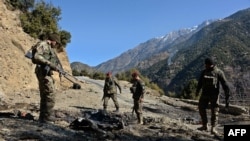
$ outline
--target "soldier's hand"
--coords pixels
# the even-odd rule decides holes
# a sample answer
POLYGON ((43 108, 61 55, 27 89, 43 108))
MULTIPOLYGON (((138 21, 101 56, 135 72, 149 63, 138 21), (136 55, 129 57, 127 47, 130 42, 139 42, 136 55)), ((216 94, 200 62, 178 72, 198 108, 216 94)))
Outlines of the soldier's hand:
POLYGON ((52 63, 49 63, 50 68, 55 71, 59 71, 59 70, 58 66, 52 63))
POLYGON ((121 89, 120 91, 120 95, 122 93, 121 89))
POLYGON ((143 102, 143 98, 140 98, 139 101, 140 103, 143 102))

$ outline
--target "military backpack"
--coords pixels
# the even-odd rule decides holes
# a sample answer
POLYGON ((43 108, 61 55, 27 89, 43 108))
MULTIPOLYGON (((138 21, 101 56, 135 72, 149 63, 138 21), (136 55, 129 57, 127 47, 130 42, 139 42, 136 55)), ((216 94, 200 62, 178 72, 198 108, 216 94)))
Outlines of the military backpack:
POLYGON ((39 41, 38 43, 34 45, 26 52, 25 57, 28 57, 26 58, 31 59, 32 63, 34 64, 38 64, 38 63, 34 58, 34 56, 36 52, 37 47, 40 43, 39 41))

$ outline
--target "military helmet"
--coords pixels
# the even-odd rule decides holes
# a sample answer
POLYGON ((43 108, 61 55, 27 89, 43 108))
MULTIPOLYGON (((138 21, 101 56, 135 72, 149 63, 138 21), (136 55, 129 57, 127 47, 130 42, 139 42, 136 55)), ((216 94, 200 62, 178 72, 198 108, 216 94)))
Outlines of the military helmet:
POLYGON ((107 72, 106 75, 107 76, 111 76, 113 74, 111 72, 107 72))
POLYGON ((132 73, 132 77, 136 77, 139 76, 139 73, 135 71, 135 72, 132 73))
POLYGON ((61 44, 60 36, 58 34, 52 33, 54 34, 49 34, 48 39, 52 41, 56 41, 58 44, 61 44))
POLYGON ((210 58, 206 58, 205 60, 205 64, 210 65, 214 65, 214 61, 210 58))

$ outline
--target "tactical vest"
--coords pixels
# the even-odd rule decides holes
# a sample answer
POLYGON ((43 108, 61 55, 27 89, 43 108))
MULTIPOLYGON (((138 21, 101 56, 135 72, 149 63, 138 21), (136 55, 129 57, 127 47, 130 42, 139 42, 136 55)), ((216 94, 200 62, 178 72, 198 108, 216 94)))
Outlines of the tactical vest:
POLYGON ((36 45, 32 46, 31 51, 32 49, 32 59, 31 57, 32 63, 37 64, 39 64, 39 62, 37 62, 34 58, 34 56, 36 52, 37 47, 39 46, 43 46, 44 50, 43 49, 43 54, 42 56, 47 60, 53 63, 53 64, 57 64, 57 60, 56 55, 54 51, 50 46, 51 45, 48 45, 45 41, 43 42, 38 42, 36 45))
POLYGON ((116 93, 116 87, 115 82, 112 77, 109 79, 105 79, 105 90, 107 94, 112 94, 116 93))
POLYGON ((203 75, 203 88, 206 89, 217 89, 218 87, 218 69, 216 68, 215 67, 213 71, 205 71, 203 75))

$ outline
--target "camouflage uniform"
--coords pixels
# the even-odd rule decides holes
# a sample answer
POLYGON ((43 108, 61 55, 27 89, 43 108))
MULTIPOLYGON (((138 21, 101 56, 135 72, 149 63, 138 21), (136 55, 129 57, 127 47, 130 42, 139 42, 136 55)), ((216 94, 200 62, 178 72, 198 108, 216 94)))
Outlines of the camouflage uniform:
POLYGON ((215 127, 218 121, 219 103, 219 96, 220 82, 221 84, 226 96, 229 96, 229 88, 224 74, 222 70, 215 66, 214 66, 210 68, 207 68, 204 70, 202 72, 199 79, 197 88, 196 93, 197 96, 199 92, 202 88, 202 93, 200 97, 198 106, 200 115, 202 120, 202 124, 203 126, 199 129, 206 130, 207 130, 207 124, 208 122, 206 110, 208 106, 209 102, 210 103, 211 113, 211 124, 212 128, 211 130, 215 127))
POLYGON ((39 121, 41 122, 52 121, 53 115, 52 117, 53 109, 53 108, 55 104, 55 93, 54 80, 52 76, 53 74, 52 69, 51 67, 49 71, 45 69, 52 64, 56 64, 57 59, 56 56, 55 52, 52 48, 50 44, 46 41, 40 41, 36 46, 36 52, 34 56, 34 59, 38 62, 36 66, 35 71, 39 83, 40 97, 40 110, 39 121))
POLYGON ((117 86, 121 94, 121 87, 118 80, 117 79, 117 78, 110 76, 111 77, 106 77, 104 86, 103 91, 104 92, 103 99, 104 100, 103 105, 105 111, 107 110, 108 102, 110 98, 112 99, 115 105, 117 113, 119 110, 119 105, 117 97, 117 86))
POLYGON ((133 83, 131 89, 132 89, 131 92, 133 93, 134 105, 133 109, 135 112, 137 116, 138 122, 139 124, 143 124, 142 108, 142 101, 140 101, 144 98, 145 88, 145 83, 140 79, 134 79, 132 83, 133 83))

